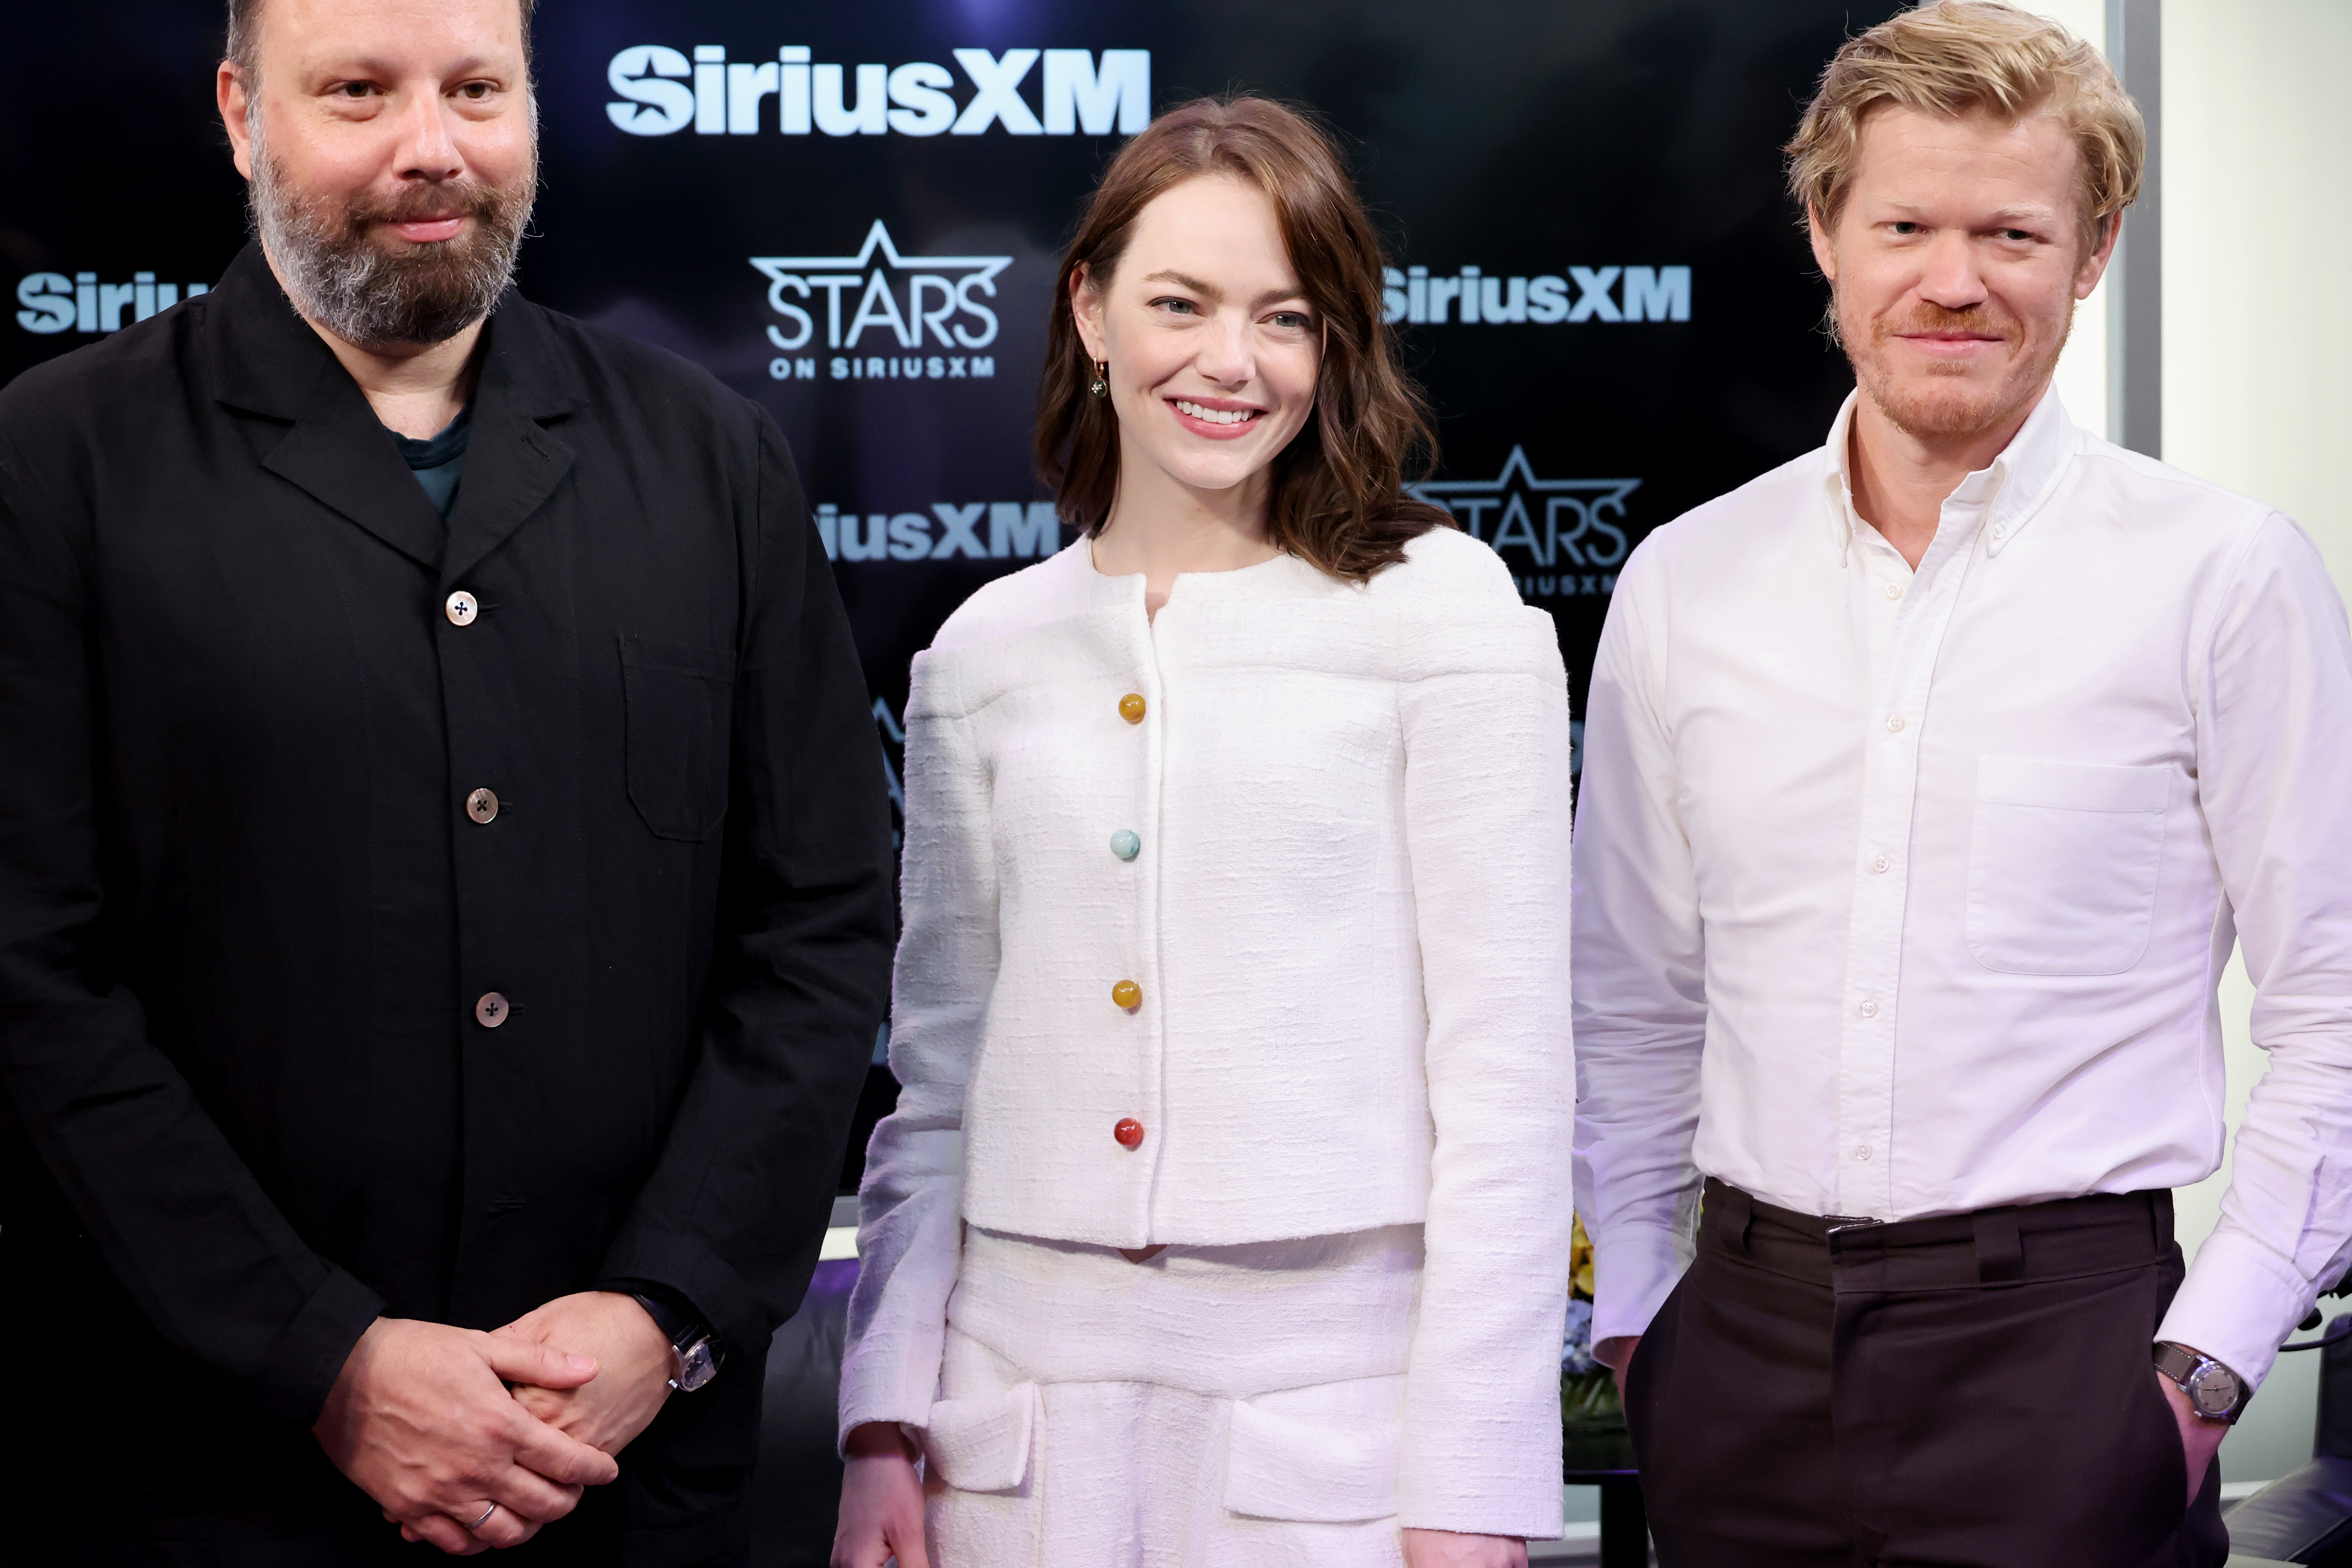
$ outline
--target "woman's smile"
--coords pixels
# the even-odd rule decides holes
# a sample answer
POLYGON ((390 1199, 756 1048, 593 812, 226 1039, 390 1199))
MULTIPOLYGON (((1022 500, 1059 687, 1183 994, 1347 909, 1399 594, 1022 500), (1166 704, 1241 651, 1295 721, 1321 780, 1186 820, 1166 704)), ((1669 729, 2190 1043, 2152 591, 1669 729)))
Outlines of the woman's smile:
POLYGON ((1175 414, 1179 423, 1192 433, 1213 439, 1233 439, 1249 432, 1266 411, 1260 407, 1223 399, 1206 400, 1171 396, 1164 400, 1175 414))

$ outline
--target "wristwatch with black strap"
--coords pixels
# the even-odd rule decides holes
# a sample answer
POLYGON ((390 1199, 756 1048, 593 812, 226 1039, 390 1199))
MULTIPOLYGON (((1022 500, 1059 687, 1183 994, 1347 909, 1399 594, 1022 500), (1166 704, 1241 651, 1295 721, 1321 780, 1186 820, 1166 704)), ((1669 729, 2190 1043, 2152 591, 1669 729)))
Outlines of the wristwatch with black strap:
POLYGON ((2193 1412, 2203 1420, 2235 1424, 2249 1400, 2250 1392, 2239 1375, 2218 1361, 2190 1348, 2169 1342, 2157 1342, 2153 1348, 2153 1361, 2158 1371, 2179 1386, 2188 1397, 2193 1412))
POLYGON ((677 1392, 691 1393, 703 1387, 716 1375, 723 1358, 709 1327, 673 1301, 656 1294, 631 1292, 669 1341, 674 1357, 669 1386, 677 1392))

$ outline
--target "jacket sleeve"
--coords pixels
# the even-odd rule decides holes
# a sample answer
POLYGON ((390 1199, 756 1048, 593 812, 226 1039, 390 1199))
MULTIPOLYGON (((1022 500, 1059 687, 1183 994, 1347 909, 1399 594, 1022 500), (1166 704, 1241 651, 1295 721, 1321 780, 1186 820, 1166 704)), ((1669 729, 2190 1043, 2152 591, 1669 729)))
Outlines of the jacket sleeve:
POLYGON ((851 1300, 839 1402, 839 1435, 868 1421, 927 1426, 941 1368, 947 1302, 960 1261, 963 1097, 999 968, 998 882, 990 826, 988 781, 965 717, 940 689, 948 676, 936 653, 918 657, 907 714, 905 854, 902 873, 903 928, 894 984, 890 1062, 903 1088, 895 1112, 877 1126, 868 1152, 861 1199, 860 1271, 851 1300))
POLYGON ((781 433, 759 415, 756 505, 744 546, 746 594, 733 720, 730 787, 713 958, 698 1021, 697 1058, 661 1154, 603 1261, 602 1279, 652 1282, 692 1302, 730 1352, 761 1346, 805 1291, 829 1214, 847 1131, 883 1012, 890 936, 887 777, 859 662, 844 609, 781 433))
POLYGON ((2296 1322, 2352 1263, 2352 647, 2344 607, 2311 541, 2285 518, 2273 513, 2254 532, 2223 598, 2198 689, 2198 794, 2254 993, 2252 1039, 2269 1057, 2233 1141, 2231 1174, 2217 1227, 2201 1245, 2157 1336, 2195 1347, 2258 1384, 2296 1322))
POLYGON ((0 1074, 8 1110, 116 1278, 164 1339, 233 1379, 265 1408, 304 1427, 313 1423, 353 1344, 383 1307, 377 1295, 310 1249, 272 1202, 175 1067, 150 1040, 142 1004, 122 978, 102 864, 102 691, 89 565, 89 510, 37 480, 5 434, 0 434, 0 736, 7 737, 0 780, 0 1074))
POLYGON ((1571 1213, 1568 1150, 1572 1117, 1573 1057, 1568 1004, 1570 721, 1565 678, 1550 617, 1522 606, 1496 572, 1499 604, 1484 601, 1403 626, 1408 675, 1402 686, 1405 825, 1427 1016, 1425 1073, 1434 1136, 1420 1308, 1407 1370, 1399 1521, 1404 1526, 1549 1539, 1561 1531, 1559 1362, 1569 1286, 1571 1213))
POLYGON ((1646 542, 1622 572, 1599 647, 1586 715, 1574 860, 1577 895, 1574 1016, 1579 1045, 1575 1163, 1577 1203, 1595 1247, 1595 1341, 1643 1333, 1688 1264, 1701 1179, 1691 1159, 1699 1110, 1699 1068, 1705 1039, 1704 942, 1694 860, 1679 813, 1673 750, 1658 709, 1651 590, 1658 561, 1646 542))

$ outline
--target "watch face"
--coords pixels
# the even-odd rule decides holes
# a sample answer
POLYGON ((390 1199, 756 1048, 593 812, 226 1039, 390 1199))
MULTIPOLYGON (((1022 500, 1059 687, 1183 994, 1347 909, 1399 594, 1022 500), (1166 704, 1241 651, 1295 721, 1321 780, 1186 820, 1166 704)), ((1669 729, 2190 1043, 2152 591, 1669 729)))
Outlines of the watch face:
POLYGON ((704 1337, 680 1352, 681 1366, 677 1384, 681 1392, 694 1392, 708 1384, 716 1373, 717 1364, 709 1337, 704 1337))
POLYGON ((2209 1418, 2223 1418, 2232 1412, 2239 1399, 2240 1385, 2234 1374, 2223 1367, 2210 1363, 2195 1371, 2188 1381, 2187 1390, 2193 1408, 2200 1415, 2209 1418))

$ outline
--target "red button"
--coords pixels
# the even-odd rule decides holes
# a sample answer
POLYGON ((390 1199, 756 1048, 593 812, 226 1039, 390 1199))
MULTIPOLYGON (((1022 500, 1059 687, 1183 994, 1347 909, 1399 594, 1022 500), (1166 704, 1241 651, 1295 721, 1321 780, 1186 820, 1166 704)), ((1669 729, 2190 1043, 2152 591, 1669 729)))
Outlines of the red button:
POLYGON ((1114 1128, 1114 1139, 1122 1146, 1131 1150, 1138 1147, 1143 1140, 1145 1130, 1139 1121, 1132 1118, 1125 1118, 1118 1121, 1114 1128))

